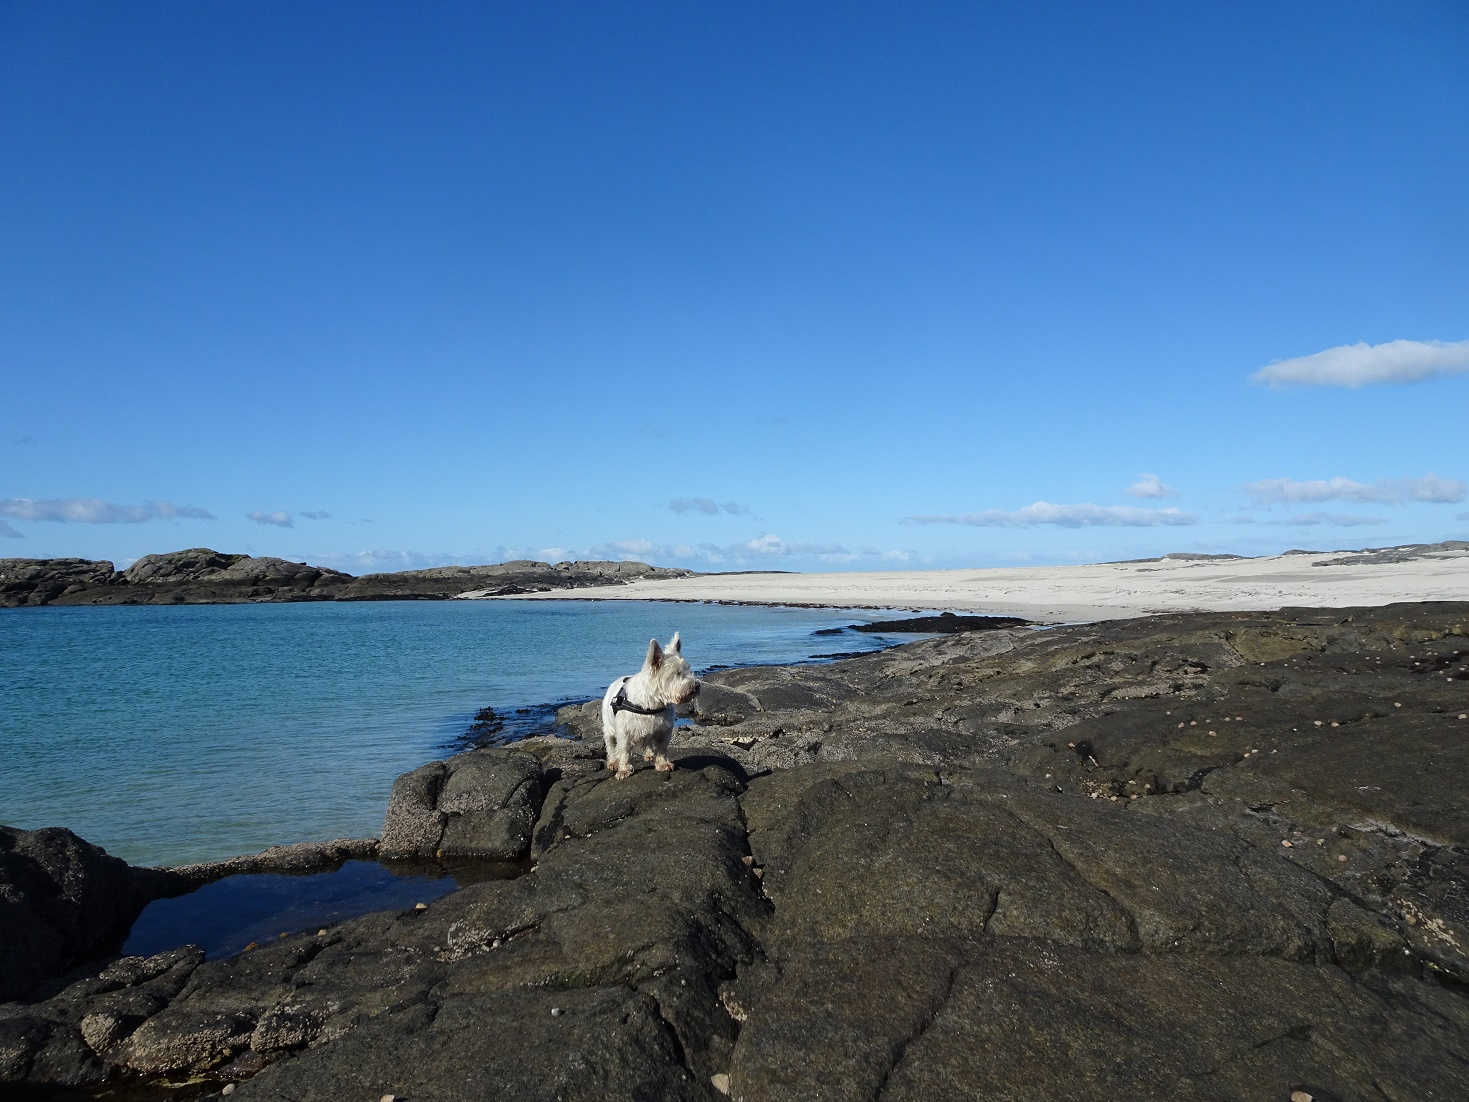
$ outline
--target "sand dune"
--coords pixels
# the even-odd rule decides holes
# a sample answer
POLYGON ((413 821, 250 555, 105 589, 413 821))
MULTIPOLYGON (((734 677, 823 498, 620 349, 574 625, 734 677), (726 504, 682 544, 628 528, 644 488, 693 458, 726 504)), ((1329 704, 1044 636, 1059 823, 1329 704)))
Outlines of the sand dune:
POLYGON ((1124 618, 1162 612, 1205 610, 1262 610, 1293 606, 1331 606, 1376 605, 1400 601, 1469 600, 1469 548, 1461 544, 1356 552, 1298 553, 1251 559, 1196 559, 1173 557, 1136 562, 1053 567, 850 573, 708 575, 520 596, 512 599, 579 599, 713 601, 776 604, 952 610, 1021 616, 1039 622, 1059 623, 1124 618))

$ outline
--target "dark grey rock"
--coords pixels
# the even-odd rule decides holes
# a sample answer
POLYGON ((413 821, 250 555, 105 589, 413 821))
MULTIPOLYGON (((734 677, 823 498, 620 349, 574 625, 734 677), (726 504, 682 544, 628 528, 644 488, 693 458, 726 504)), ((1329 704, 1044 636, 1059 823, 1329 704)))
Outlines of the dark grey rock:
POLYGON ((166 875, 135 869, 60 827, 26 831, 0 826, 0 1000, 22 997, 45 980, 118 945, 141 908, 169 881, 166 875))
POLYGON ((0 559, 0 606, 54 604, 77 605, 116 604, 236 603, 273 601, 446 599, 471 591, 514 593, 614 584, 645 578, 685 577, 693 572, 633 562, 565 562, 554 564, 525 561, 479 566, 452 566, 355 577, 336 570, 275 558, 222 553, 206 547, 144 556, 120 573, 108 562, 71 559, 0 559))
POLYGON ((379 854, 385 859, 415 859, 478 858, 508 862, 517 861, 529 855, 531 831, 540 808, 544 786, 539 759, 524 753, 486 749, 467 752, 443 762, 429 764, 400 777, 394 786, 383 827, 379 854))

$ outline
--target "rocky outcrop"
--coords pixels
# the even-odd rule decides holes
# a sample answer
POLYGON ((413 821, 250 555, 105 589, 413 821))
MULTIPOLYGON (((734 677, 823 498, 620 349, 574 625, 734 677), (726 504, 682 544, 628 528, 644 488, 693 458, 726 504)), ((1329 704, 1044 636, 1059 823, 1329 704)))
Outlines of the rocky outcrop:
POLYGON ((26 832, 0 825, 0 1002, 29 994, 44 980, 59 976, 73 966, 117 948, 142 907, 164 887, 168 875, 134 868, 59 827, 26 832))
POLYGON ((113 562, 66 558, 60 559, 37 559, 9 558, 0 560, 0 607, 43 605, 64 600, 67 596, 109 585, 115 573, 113 562))
POLYGON ((527 560, 515 560, 505 563, 480 566, 451 566, 384 574, 367 575, 351 580, 337 596, 345 600, 374 599, 438 599, 469 594, 484 595, 504 595, 615 584, 644 579, 661 579, 690 576, 692 571, 654 566, 638 562, 580 561, 551 564, 527 560))
POLYGON ((545 784, 539 760, 529 754, 478 750, 456 756, 448 762, 433 762, 404 775, 395 782, 382 831, 380 856, 385 859, 449 860, 471 858, 510 863, 529 857, 532 828, 540 809, 545 784))
POLYGON ((221 553, 208 548, 197 548, 142 557, 125 570, 115 571, 111 562, 70 559, 0 559, 0 607, 35 605, 191 604, 339 600, 440 600, 471 592, 509 594, 613 584, 639 579, 687 576, 691 572, 628 562, 566 562, 551 564, 522 560, 486 566, 454 566, 356 577, 339 571, 276 558, 221 553))
POLYGON ((968 631, 985 631, 1028 626, 1030 622, 1018 617, 998 616, 960 615, 950 612, 944 612, 937 615, 878 621, 850 625, 850 630, 867 633, 920 633, 949 634, 968 631))
POLYGON ((643 768, 621 783, 605 771, 595 723, 582 724, 585 740, 544 738, 437 762, 400 779, 383 833, 406 854, 440 853, 455 821, 529 854, 523 865, 419 908, 368 915, 212 962, 186 952, 118 962, 44 1000, 0 1007, 0 1080, 99 1087, 107 1077, 237 1084, 240 1098, 410 1097, 853 1099, 886 1098, 1443 1099, 1469 1096, 1469 797, 1469 605, 1172 616, 1051 630, 960 633, 826 666, 725 671, 707 678, 692 725, 677 730, 672 775, 643 768))

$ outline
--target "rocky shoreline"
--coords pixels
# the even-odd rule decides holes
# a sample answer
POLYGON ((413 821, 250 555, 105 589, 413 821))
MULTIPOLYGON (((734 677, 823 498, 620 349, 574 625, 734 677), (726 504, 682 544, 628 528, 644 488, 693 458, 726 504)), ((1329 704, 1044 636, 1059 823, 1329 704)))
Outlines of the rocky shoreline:
POLYGON ((471 1098, 874 1099, 879 1098, 1456 1099, 1469 1090, 1469 604, 1423 603, 1370 608, 1168 615, 1052 629, 961 632, 826 665, 729 670, 710 675, 675 743, 676 772, 613 781, 602 766, 596 702, 561 710, 574 739, 544 737, 433 762, 398 778, 380 839, 293 848, 188 870, 131 870, 63 831, 0 833, 0 1023, 0 1084, 165 1097, 167 1084, 248 1098, 471 1098), (365 915, 215 961, 186 946, 149 958, 114 958, 129 910, 230 871, 326 868, 349 857, 479 862, 496 875, 420 907, 365 915))
POLYGON ((472 591, 503 596, 690 576, 693 572, 635 562, 596 561, 548 563, 526 560, 479 566, 452 566, 359 576, 279 558, 220 553, 208 548, 196 548, 144 557, 118 572, 112 562, 75 559, 0 559, 0 606, 77 605, 196 604, 316 601, 444 600, 472 591))

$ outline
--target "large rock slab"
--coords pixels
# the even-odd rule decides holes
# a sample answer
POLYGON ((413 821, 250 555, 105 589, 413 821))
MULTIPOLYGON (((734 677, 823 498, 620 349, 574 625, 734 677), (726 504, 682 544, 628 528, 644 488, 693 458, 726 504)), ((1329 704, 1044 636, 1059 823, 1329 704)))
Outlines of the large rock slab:
POLYGON ((529 754, 495 750, 476 750, 442 762, 431 763, 400 777, 394 784, 382 830, 379 854, 384 859, 437 859, 474 858, 513 863, 529 856, 531 831, 539 812, 545 784, 539 759, 529 754))

